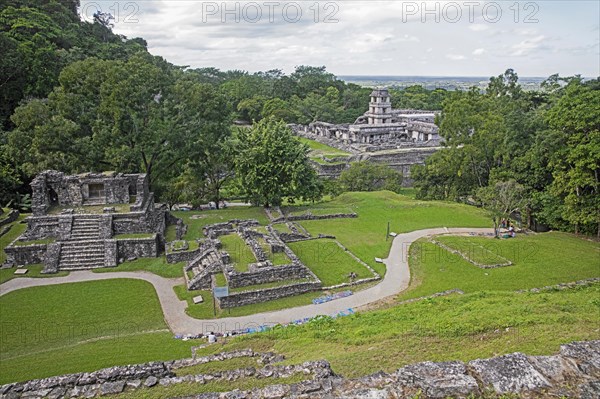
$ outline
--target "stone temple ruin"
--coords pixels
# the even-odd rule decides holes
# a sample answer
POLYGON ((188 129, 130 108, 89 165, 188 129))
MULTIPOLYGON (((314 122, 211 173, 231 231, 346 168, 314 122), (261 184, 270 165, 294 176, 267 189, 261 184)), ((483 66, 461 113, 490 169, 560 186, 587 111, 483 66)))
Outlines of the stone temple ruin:
POLYGON ((357 118, 354 124, 334 124, 323 122, 315 122, 308 125, 290 125, 293 131, 299 136, 318 141, 328 145, 352 153, 351 157, 342 157, 334 159, 325 159, 321 162, 312 162, 321 176, 336 177, 352 162, 367 160, 386 164, 408 176, 410 175, 410 167, 415 164, 423 164, 424 160, 438 149, 441 143, 438 126, 434 123, 436 116, 441 112, 435 111, 404 109, 393 109, 388 90, 384 88, 372 90, 368 112, 357 118))
POLYGON ((164 244, 164 234, 168 211, 155 208, 153 193, 149 192, 148 180, 146 174, 127 174, 108 172, 98 174, 92 173, 68 176, 63 173, 51 170, 40 173, 31 183, 33 191, 32 202, 33 215, 26 218, 27 228, 24 234, 5 248, 9 265, 44 264, 43 273, 55 273, 61 270, 75 270, 117 266, 120 261, 137 257, 157 257, 164 244))
MULTIPOLYGON (((188 290, 213 290, 217 285, 215 276, 222 273, 229 290, 229 295, 214 298, 221 309, 263 302, 333 287, 324 287, 321 281, 313 271, 302 262, 286 243, 289 242, 333 237, 313 237, 293 220, 356 217, 356 214, 310 215, 286 216, 277 208, 266 210, 272 223, 267 226, 260 226, 258 220, 234 220, 205 226, 203 230, 204 238, 198 240, 198 248, 192 251, 171 251, 167 253, 167 262, 172 263, 185 261, 184 273, 188 290), (223 249, 222 237, 232 235, 239 237, 243 247, 230 248, 237 251, 248 249, 255 261, 242 270, 235 267, 228 252, 223 249), (280 261, 276 263, 271 260, 269 254, 281 254, 280 261)), ((370 281, 378 280, 380 276, 364 262, 360 262, 372 273, 372 277, 343 284, 341 286, 360 284, 370 281)))

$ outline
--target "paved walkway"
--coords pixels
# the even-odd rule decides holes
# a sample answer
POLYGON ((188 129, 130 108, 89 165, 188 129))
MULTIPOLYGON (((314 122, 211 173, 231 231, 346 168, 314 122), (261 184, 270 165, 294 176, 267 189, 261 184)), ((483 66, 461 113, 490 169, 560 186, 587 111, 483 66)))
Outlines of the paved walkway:
POLYGON ((172 287, 185 283, 183 278, 169 279, 145 271, 135 272, 120 272, 94 273, 90 271, 75 271, 64 277, 46 278, 16 278, 0 285, 0 296, 16 290, 29 287, 120 278, 140 279, 150 282, 155 288, 159 298, 167 324, 175 334, 194 334, 211 331, 220 332, 280 323, 288 323, 295 320, 320 315, 332 315, 351 308, 357 308, 393 295, 397 295, 408 287, 410 280, 410 273, 408 263, 408 252, 410 244, 416 240, 425 236, 448 233, 462 234, 467 233, 491 233, 492 229, 474 228, 435 228, 415 231, 399 235, 394 238, 388 259, 384 259, 387 269, 384 279, 375 286, 358 292, 348 297, 338 299, 318 305, 314 304, 247 316, 205 320, 195 319, 184 313, 188 303, 179 300, 172 287))

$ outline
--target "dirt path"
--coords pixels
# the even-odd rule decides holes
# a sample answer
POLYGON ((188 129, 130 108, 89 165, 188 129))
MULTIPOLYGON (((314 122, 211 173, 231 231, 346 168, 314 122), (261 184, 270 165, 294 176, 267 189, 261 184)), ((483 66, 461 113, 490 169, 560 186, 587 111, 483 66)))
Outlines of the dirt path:
POLYGON ((394 239, 388 258, 384 260, 387 270, 384 279, 375 286, 358 292, 351 296, 316 305, 314 304, 252 315, 217 319, 201 320, 188 316, 185 311, 188 303, 179 300, 172 287, 185 283, 183 278, 169 279, 147 272, 124 272, 94 273, 90 271, 81 271, 71 272, 68 276, 52 278, 15 278, 0 285, 0 296, 16 290, 30 287, 121 278, 141 279, 149 282, 154 286, 160 301, 165 319, 170 329, 176 334, 193 334, 212 331, 221 332, 281 323, 288 323, 296 320, 319 315, 330 315, 356 308, 399 294, 407 288, 410 282, 410 272, 408 264, 408 253, 410 245, 415 241, 425 236, 448 233, 489 233, 492 229, 484 228, 445 228, 440 228, 420 230, 397 235, 394 239))

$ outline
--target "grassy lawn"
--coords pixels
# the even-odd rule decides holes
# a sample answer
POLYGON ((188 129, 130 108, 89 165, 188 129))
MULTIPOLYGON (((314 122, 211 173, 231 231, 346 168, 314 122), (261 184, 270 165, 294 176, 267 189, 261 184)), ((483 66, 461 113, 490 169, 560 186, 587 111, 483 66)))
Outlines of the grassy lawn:
POLYGON ((7 226, 11 226, 10 230, 7 233, 0 237, 0 264, 6 261, 6 255, 3 249, 19 236, 24 233, 27 227, 26 224, 20 222, 25 218, 25 215, 19 215, 18 219, 14 222, 7 226))
POLYGON ((507 263, 507 258, 501 253, 507 251, 511 246, 504 245, 504 243, 499 240, 492 240, 488 239, 472 241, 460 236, 440 236, 435 238, 435 240, 453 249, 458 251, 472 261, 481 265, 495 265, 507 263))
POLYGON ((166 242, 176 241, 176 225, 168 225, 165 230, 165 238, 166 242))
POLYGON ((176 216, 181 218, 188 227, 187 233, 185 234, 184 239, 189 240, 193 240, 204 237, 202 230, 203 227, 210 224, 226 222, 233 219, 257 219, 262 224, 268 224, 268 219, 262 207, 230 207, 225 209, 200 211, 179 211, 171 212, 176 216))
POLYGON ((178 376, 193 375, 209 373, 214 373, 229 370, 248 368, 252 367, 257 368, 261 367, 257 362, 257 357, 239 357, 237 358, 228 359, 220 361, 213 361, 182 368, 175 370, 175 374, 178 376))
POLYGON ((333 320, 329 319, 317 320, 302 326, 293 326, 238 338, 221 347, 203 349, 199 355, 225 350, 248 348, 264 351, 273 350, 286 355, 286 363, 296 363, 307 360, 328 359, 336 372, 348 377, 356 377, 381 370, 390 372, 404 365, 427 360, 436 361, 461 360, 465 361, 519 351, 535 355, 557 353, 560 344, 576 340, 600 339, 598 328, 598 314, 600 310, 600 284, 595 286, 563 291, 554 291, 537 294, 520 294, 505 292, 486 292, 437 298, 377 311, 358 314, 333 320))
POLYGON ((110 268, 93 269, 92 271, 96 273, 118 272, 129 271, 146 271, 151 272, 166 278, 174 278, 183 277, 183 267, 186 262, 181 262, 173 264, 166 263, 166 257, 162 256, 158 258, 139 258, 134 261, 128 261, 121 264, 116 267, 110 268))
POLYGON ((484 290, 515 290, 546 286, 593 277, 600 277, 600 244, 585 240, 566 233, 550 232, 533 235, 518 235, 513 239, 497 239, 481 237, 443 237, 444 241, 451 241, 456 246, 476 245, 485 247, 512 261, 514 265, 492 269, 482 269, 424 239, 417 242, 411 246, 409 263, 411 268, 411 288, 400 298, 417 297, 455 288, 468 292, 484 290))
POLYGON ((236 234, 230 234, 228 235, 220 236, 219 239, 222 243, 222 250, 229 253, 231 262, 232 262, 236 271, 243 272, 248 272, 248 264, 258 262, 250 248, 240 236, 236 234))
POLYGON ((346 156, 350 155, 350 153, 327 145, 314 140, 309 139, 301 137, 297 137, 301 142, 308 145, 311 150, 310 155, 312 156, 316 155, 335 156, 346 156))
POLYGON ((289 246, 306 266, 312 270, 322 282, 324 286, 330 286, 338 284, 350 282, 348 276, 350 272, 355 272, 359 279, 373 277, 373 274, 363 265, 359 263, 333 241, 324 239, 322 240, 314 240, 295 242, 289 243, 289 246))
POLYGON ((29 277, 38 278, 42 278, 61 277, 66 276, 70 273, 67 271, 61 271, 57 273, 53 274, 42 274, 41 272, 44 267, 42 264, 38 264, 34 265, 29 265, 25 267, 28 271, 28 273, 24 275, 14 275, 16 268, 0 269, 0 284, 1 284, 14 278, 29 277))
POLYGON ((162 386, 158 385, 151 388, 144 388, 116 395, 111 395, 110 398, 119 399, 157 399, 181 397, 194 397, 199 394, 210 392, 228 392, 236 389, 245 390, 257 389, 276 384, 291 384, 300 382, 304 380, 311 379, 311 376, 299 373, 286 378, 266 378, 246 377, 231 381, 222 380, 220 381, 209 381, 204 384, 196 383, 184 383, 167 386, 162 386))
POLYGON ((199 242, 196 240, 188 240, 190 241, 182 240, 175 240, 170 242, 167 241, 166 250, 167 253, 171 253, 190 252, 195 250, 199 248, 199 242), (186 250, 182 249, 186 242, 188 246, 186 250), (174 247, 171 246, 174 245, 174 247))
POLYGON ((336 211, 342 209, 350 210, 358 214, 358 218, 305 221, 300 222, 314 237, 320 233, 334 235, 345 246, 357 256, 368 264, 382 276, 385 272, 385 266, 374 261, 374 257, 387 258, 391 244, 391 240, 386 241, 387 225, 390 221, 390 231, 398 233, 409 232, 415 230, 438 227, 489 227, 490 223, 482 211, 471 206, 448 202, 432 201, 417 201, 405 196, 386 191, 370 193, 345 193, 329 202, 320 203, 317 207, 324 210, 328 208, 336 211))
POLYGON ((88 371, 119 364, 128 364, 160 359, 165 360, 189 356, 191 343, 174 340, 164 321, 158 298, 151 284, 142 280, 114 279, 108 280, 37 287, 18 290, 0 297, 0 319, 2 324, 0 346, 0 384, 8 382, 81 371, 88 371))

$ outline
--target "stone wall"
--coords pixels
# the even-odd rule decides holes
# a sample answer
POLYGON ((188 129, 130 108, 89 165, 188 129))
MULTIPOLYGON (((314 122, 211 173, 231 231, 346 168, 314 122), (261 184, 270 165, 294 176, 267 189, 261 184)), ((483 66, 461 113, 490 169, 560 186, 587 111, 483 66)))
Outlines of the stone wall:
POLYGON ((170 252, 166 253, 166 257, 167 263, 187 262, 191 261, 202 253, 205 249, 201 246, 195 250, 189 251, 182 251, 170 252))
POLYGON ((186 383, 197 383, 204 384, 211 381, 234 381, 239 379, 251 377, 257 379, 272 379, 287 378, 297 374, 306 375, 307 379, 325 378, 333 375, 329 363, 325 361, 315 361, 292 365, 272 365, 271 363, 283 360, 282 356, 271 352, 259 353, 246 349, 201 357, 162 362, 155 362, 133 365, 112 367, 89 373, 78 373, 0 386, 0 398, 52 398, 57 399, 83 397, 89 398, 121 393, 125 391, 132 391, 142 388, 162 387, 172 385, 186 383), (218 362, 240 357, 247 357, 256 358, 257 367, 228 370, 212 373, 189 375, 177 378, 174 371, 181 368, 212 362, 218 362))
POLYGON ((119 258, 118 253, 118 247, 117 240, 112 239, 104 240, 105 251, 104 258, 104 267, 117 267, 119 258))
POLYGON ((17 265, 27 265, 44 263, 45 254, 47 249, 47 244, 33 244, 31 245, 7 246, 4 250, 7 256, 6 264, 17 265))
POLYGON ((320 177, 331 178, 336 178, 340 176, 342 172, 350 167, 350 162, 343 162, 345 163, 340 162, 328 164, 322 163, 317 162, 313 160, 310 160, 310 163, 320 177))
POLYGON ((342 213, 322 215, 314 215, 309 212, 299 215, 288 215, 286 219, 290 221, 311 220, 321 220, 325 219, 346 218, 355 218, 359 216, 355 213, 342 213))
POLYGON ((120 239, 116 240, 117 246, 117 255, 119 259, 138 258, 148 258, 157 257, 159 253, 159 239, 157 233, 151 238, 136 238, 120 239))
POLYGON ((216 298, 217 303, 222 309, 235 307, 258 303, 274 300, 290 296, 293 296, 320 289, 321 285, 321 281, 316 281, 289 285, 259 290, 231 293, 229 296, 221 298, 216 298))
POLYGON ((58 239, 61 238, 59 218, 58 216, 44 216, 38 217, 34 216, 30 216, 25 219, 27 223, 27 229, 23 235, 23 236, 30 240, 35 240, 47 238, 54 238, 58 239))
POLYGON ((49 274, 58 272, 60 255, 61 249, 61 243, 52 243, 47 245, 47 249, 44 258, 44 268, 42 273, 49 274))
POLYGON ((226 276, 230 287, 235 288, 263 284, 271 282, 280 281, 291 279, 299 279, 313 277, 309 275, 307 268, 302 265, 292 264, 284 265, 270 267, 266 267, 254 272, 248 272, 238 273, 240 272, 227 273, 226 276))
MULTIPOLYGON (((20 213, 16 210, 10 210, 8 214, 5 219, 0 220, 0 227, 1 227, 10 223, 14 222, 18 217, 20 213)), ((1 216, 1 212, 0 214, 1 216)))
MULTIPOLYGON (((509 354, 487 359, 479 359, 466 363, 458 361, 440 362, 423 362, 405 366, 391 373, 380 372, 355 379, 348 379, 335 375, 327 361, 317 361, 287 366, 268 365, 261 369, 241 369, 224 371, 220 373, 181 377, 175 377, 173 370, 197 364, 243 356, 258 356, 249 350, 167 362, 156 362, 137 365, 113 367, 89 373, 80 373, 0 386, 0 396, 7 398, 34 397, 45 398, 92 397, 137 389, 141 387, 164 386, 194 382, 202 384, 214 380, 233 381, 244 377, 265 378, 280 378, 302 373, 311 378, 298 383, 273 385, 248 391, 237 390, 227 393, 206 393, 188 398, 207 399, 234 398, 239 399, 307 398, 316 399, 368 398, 375 399, 402 399, 416 397, 427 399, 506 396, 523 398, 544 397, 575 397, 585 399, 597 399, 600 395, 600 340, 562 345, 558 354, 549 356, 530 356, 520 353, 509 354)), ((281 358, 265 356, 267 360, 281 358)))
POLYGON ((83 205, 112 204, 129 204, 130 192, 137 194, 137 200, 143 203, 147 195, 148 180, 145 174, 131 175, 125 175, 118 173, 90 173, 68 176, 61 172, 48 170, 37 175, 31 184, 33 194, 32 199, 32 210, 36 216, 45 214, 52 205, 79 207, 83 205), (93 192, 92 185, 100 186, 99 191, 93 192), (135 188, 131 186, 135 183, 135 188))

